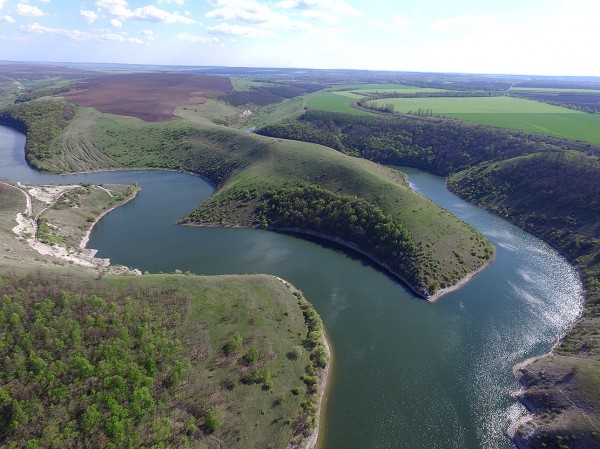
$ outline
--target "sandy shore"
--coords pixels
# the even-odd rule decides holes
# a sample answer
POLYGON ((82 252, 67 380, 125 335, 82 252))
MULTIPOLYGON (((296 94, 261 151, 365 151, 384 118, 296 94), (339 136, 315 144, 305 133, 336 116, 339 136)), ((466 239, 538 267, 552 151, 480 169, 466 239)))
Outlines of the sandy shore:
MULTIPOLYGON (((327 354, 328 362, 325 368, 321 369, 318 374, 319 382, 319 387, 317 392, 318 402, 319 419, 313 433, 307 438, 305 438, 299 446, 294 446, 290 443, 287 449, 316 449, 319 437, 321 425, 324 423, 323 410, 325 396, 329 382, 330 370, 332 363, 332 352, 325 330, 323 333, 323 344, 327 354)), ((282 283, 293 292, 299 291, 292 284, 277 276, 272 275, 272 277, 282 283)))
POLYGON ((19 183, 16 185, 8 184, 20 190, 26 196, 26 210, 15 217, 17 224, 12 230, 20 240, 26 243, 40 254, 54 257, 73 264, 89 268, 106 270, 111 274, 128 274, 141 275, 140 271, 136 269, 130 269, 126 267, 111 267, 109 259, 95 258, 97 250, 85 248, 93 227, 101 217, 114 208, 103 212, 87 231, 79 246, 79 250, 75 251, 56 245, 51 245, 37 241, 37 220, 42 213, 59 199, 65 192, 81 186, 77 185, 61 186, 27 186, 19 183), (34 217, 32 209, 33 199, 48 205, 34 217))
MULTIPOLYGON (((92 231, 94 227, 99 221, 100 219, 113 210, 133 200, 137 195, 139 189, 136 189, 133 195, 120 204, 106 210, 99 214, 99 215, 90 226, 84 235, 79 245, 79 249, 85 249, 89 240, 92 231)), ((107 191, 110 195, 110 192, 106 189, 102 189, 107 191)))
POLYGON ((495 258, 495 253, 486 263, 476 270, 468 274, 458 282, 450 287, 442 288, 435 292, 434 294, 425 298, 430 302, 435 302, 445 295, 455 291, 463 287, 473 278, 489 266, 493 262, 495 258))

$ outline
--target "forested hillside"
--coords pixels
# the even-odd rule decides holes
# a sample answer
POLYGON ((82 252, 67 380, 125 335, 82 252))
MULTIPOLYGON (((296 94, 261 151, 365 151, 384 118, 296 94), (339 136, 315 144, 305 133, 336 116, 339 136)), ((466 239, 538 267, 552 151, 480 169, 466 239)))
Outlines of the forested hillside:
POLYGON ((495 161, 538 152, 572 149, 600 155, 600 147, 589 144, 533 134, 483 126, 454 120, 397 115, 393 117, 368 117, 309 110, 298 121, 267 126, 257 131, 263 135, 318 143, 352 155, 356 155, 384 164, 417 166, 445 175, 488 161, 495 161))
POLYGON ((65 128, 75 113, 75 107, 60 100, 40 100, 12 105, 0 111, 0 124, 11 126, 27 134, 27 138, 25 150, 27 163, 35 168, 41 168, 41 161, 56 155, 52 152, 52 142, 65 128))

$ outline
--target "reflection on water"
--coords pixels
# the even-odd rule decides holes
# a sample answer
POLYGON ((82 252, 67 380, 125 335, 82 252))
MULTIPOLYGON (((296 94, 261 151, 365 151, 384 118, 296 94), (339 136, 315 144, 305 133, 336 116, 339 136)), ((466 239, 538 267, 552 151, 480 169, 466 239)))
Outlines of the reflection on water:
POLYGON ((60 183, 85 181, 106 183, 139 183, 142 189, 137 199, 105 216, 95 228, 88 246, 99 249, 98 256, 143 270, 171 272, 177 269, 203 274, 246 273, 269 273, 284 277, 303 290, 322 316, 337 358, 323 434, 324 449, 369 448, 467 448, 504 449, 512 447, 503 431, 524 412, 506 393, 519 387, 511 373, 512 365, 525 358, 547 351, 580 311, 581 286, 576 272, 558 254, 541 241, 498 218, 468 204, 446 191, 443 179, 408 168, 411 186, 476 227, 498 247, 495 262, 466 286, 432 305, 416 297, 397 281, 361 257, 330 244, 283 234, 250 229, 209 229, 177 226, 174 222, 213 192, 210 186, 198 177, 170 172, 112 172, 62 177, 34 172, 24 165, 21 134, 0 126, 0 176, 25 182, 60 183))

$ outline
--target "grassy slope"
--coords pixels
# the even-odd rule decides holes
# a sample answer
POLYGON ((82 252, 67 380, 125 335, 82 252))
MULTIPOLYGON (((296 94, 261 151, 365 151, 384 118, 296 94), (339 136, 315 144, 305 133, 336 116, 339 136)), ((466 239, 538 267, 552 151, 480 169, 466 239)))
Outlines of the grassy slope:
POLYGON ((555 136, 576 140, 582 140, 600 144, 600 116, 551 105, 544 103, 510 97, 467 97, 463 98, 443 97, 433 98, 405 98, 376 100, 375 103, 382 106, 389 103, 394 104, 395 112, 404 113, 421 109, 431 109, 434 115, 441 115, 482 124, 555 136))
POLYGON ((587 291, 583 315, 555 348, 552 354, 520 369, 518 373, 527 388, 522 396, 535 410, 534 424, 539 427, 534 431, 526 424, 515 437, 525 447, 560 447, 559 443, 582 448, 600 447, 600 396, 600 275, 600 190, 600 164, 596 158, 573 152, 528 155, 500 162, 482 165, 454 175, 449 179, 449 186, 454 192, 499 214, 520 226, 540 236, 557 248, 578 266, 587 291))
MULTIPOLYGON (((62 283, 71 290, 102 293, 106 288, 115 289, 117 299, 126 295, 145 302, 153 296, 153 292, 166 291, 178 292, 170 297, 182 299, 182 303, 172 304, 184 317, 171 329, 184 345, 184 354, 198 356, 193 362, 194 382, 185 386, 173 397, 164 397, 165 404, 194 398, 196 416, 194 420, 200 430, 195 431, 190 439, 203 447, 219 447, 219 439, 230 448, 246 448, 285 447, 294 434, 302 410, 301 402, 306 399, 306 388, 300 377, 305 374, 305 367, 310 364, 309 353, 302 344, 308 330, 297 298, 289 288, 271 276, 225 276, 203 277, 178 275, 104 276, 101 282, 93 271, 63 263, 53 257, 40 255, 24 243, 17 240, 11 230, 15 223, 14 217, 25 209, 25 197, 16 187, 0 184, 0 247, 2 251, 0 262, 0 277, 20 277, 33 272, 47 276, 57 276, 53 284, 62 283), (239 362, 236 356, 225 357, 222 352, 223 345, 236 333, 243 337, 245 343, 237 356, 242 357, 251 346, 259 349, 260 359, 251 369, 269 369, 273 383, 272 390, 266 391, 258 384, 244 384, 240 381, 250 368, 239 362), (210 407, 216 407, 222 423, 221 427, 210 437, 202 431, 203 413, 210 407), (298 357, 291 361, 287 355, 292 350, 298 357), (292 394, 290 390, 299 387, 300 395, 292 394)), ((53 437, 45 424, 35 436, 41 442, 53 437)), ((161 303, 151 303, 151 313, 158 317, 163 313, 161 303)), ((178 427, 176 415, 171 414, 173 426, 178 427)), ((30 424, 27 431, 37 427, 30 424)), ((0 379, 0 388, 6 387, 0 379)))
POLYGON ((442 286, 448 285, 482 264, 484 241, 480 234, 426 199, 408 189, 401 175, 371 162, 346 156, 333 150, 318 145, 268 138, 228 128, 189 122, 185 120, 161 123, 146 123, 136 119, 98 113, 88 109, 78 113, 67 129, 67 133, 79 134, 79 139, 90 142, 89 148, 98 150, 86 165, 83 154, 73 155, 63 152, 61 157, 48 162, 48 169, 79 170, 88 168, 141 167, 160 167, 193 171, 205 175, 223 189, 200 208, 206 209, 218 205, 214 222, 225 224, 256 224, 252 213, 258 202, 241 198, 240 193, 244 191, 256 192, 258 200, 266 190, 305 183, 315 183, 334 192, 362 197, 372 202, 389 214, 400 219, 410 231, 416 243, 422 244, 424 252, 423 277, 442 286), (455 252, 464 256, 464 263, 456 256, 455 252), (102 160, 107 161, 105 166, 97 164, 102 160))

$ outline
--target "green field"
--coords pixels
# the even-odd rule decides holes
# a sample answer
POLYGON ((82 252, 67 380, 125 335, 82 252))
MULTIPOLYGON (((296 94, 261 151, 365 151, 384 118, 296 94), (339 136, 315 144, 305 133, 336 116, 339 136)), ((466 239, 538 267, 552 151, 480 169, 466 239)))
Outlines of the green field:
POLYGON ((401 113, 416 112, 420 109, 425 110, 431 110, 432 114, 454 118, 486 125, 556 136, 573 140, 581 140, 593 143, 600 144, 600 115, 595 115, 534 101, 509 97, 436 97, 432 98, 405 98, 377 100, 373 102, 378 105, 393 104, 396 112, 401 113))
POLYGON ((600 89, 581 89, 573 88, 575 89, 563 88, 541 88, 519 87, 511 87, 508 92, 533 92, 556 93, 589 93, 596 94, 600 95, 600 89))
POLYGON ((402 89, 392 88, 379 88, 365 89, 361 89, 354 91, 360 94, 369 95, 385 94, 390 93, 411 94, 424 93, 441 92, 444 90, 432 88, 423 88, 408 86, 402 89))
POLYGON ((383 89, 396 91, 397 90, 415 89, 415 86, 406 85, 393 83, 359 83, 355 84, 352 84, 335 86, 330 89, 332 91, 356 91, 373 90, 377 90, 381 91, 383 89))
POLYGON ((356 115, 372 115, 367 112, 353 108, 348 104, 351 100, 346 93, 329 92, 325 92, 312 97, 308 102, 307 106, 311 109, 321 110, 329 112, 335 112, 356 115))

